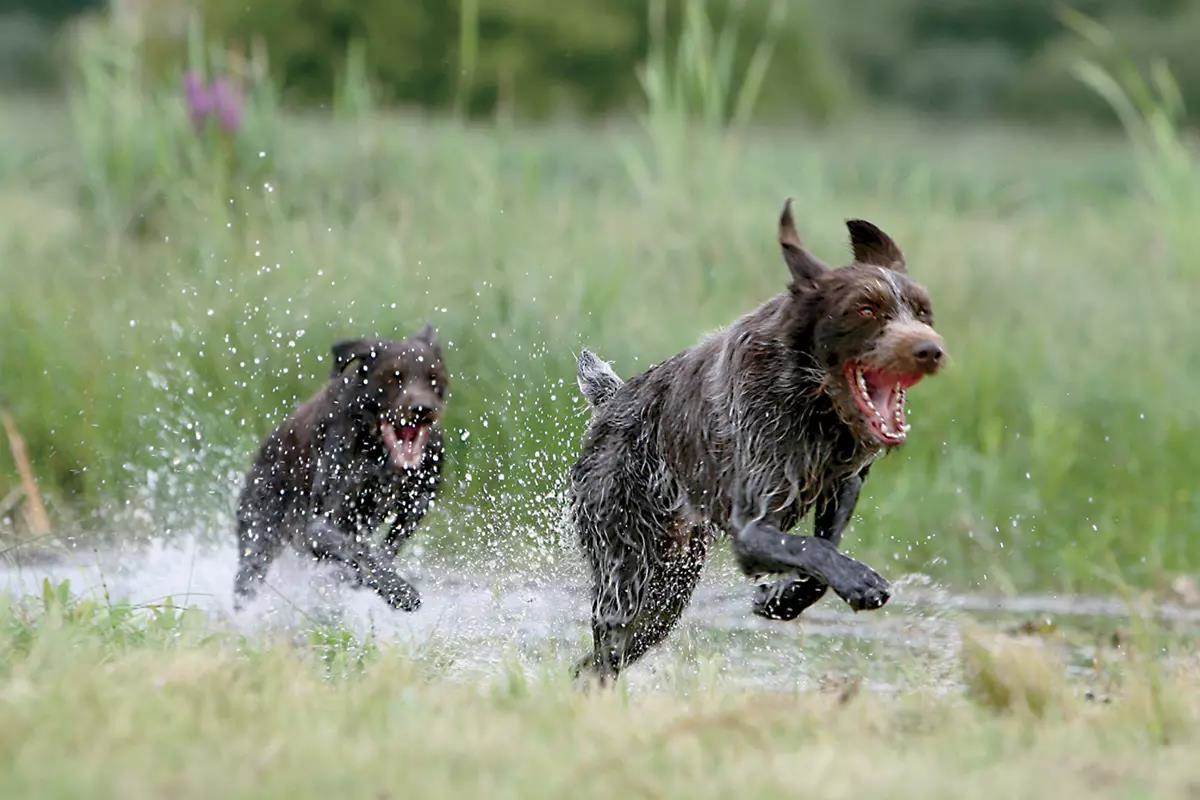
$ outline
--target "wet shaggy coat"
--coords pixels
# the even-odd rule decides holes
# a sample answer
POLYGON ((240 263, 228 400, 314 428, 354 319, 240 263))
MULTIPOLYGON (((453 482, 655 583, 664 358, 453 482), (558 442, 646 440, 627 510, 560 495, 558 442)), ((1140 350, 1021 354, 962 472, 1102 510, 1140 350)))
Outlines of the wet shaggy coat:
MULTIPOLYGON (((902 273, 904 259, 889 238, 869 223, 849 223, 857 261, 844 269, 830 270, 802 249, 785 206, 779 239, 793 278, 789 289, 696 346, 624 382, 603 362, 585 350, 579 365, 579 384, 595 413, 570 479, 572 517, 593 574, 593 652, 580 666, 607 679, 666 636, 690 599, 713 540, 722 532, 730 536, 741 567, 750 575, 785 573, 789 577, 760 587, 755 611, 770 618, 792 619, 831 588, 856 609, 878 608, 888 600, 888 583, 873 570, 836 549, 872 463, 891 443, 880 439, 877 421, 861 417, 843 373, 861 363, 928 374, 938 367, 911 354, 936 342, 936 362, 941 360, 940 340, 928 324, 928 297, 902 273), (784 534, 815 508, 814 537, 784 534)), ((886 424, 883 433, 903 438, 902 409, 896 433, 886 424)))
POLYGON ((267 438, 247 476, 236 514, 240 566, 234 582, 235 601, 239 606, 256 593, 273 559, 288 543, 313 557, 339 563, 350 581, 373 589, 395 608, 414 611, 421 602, 417 589, 395 572, 392 562, 402 544, 411 536, 430 507, 440 485, 443 457, 443 435, 440 423, 448 382, 442 355, 431 327, 404 341, 366 339, 334 345, 330 383, 300 407, 267 438), (395 431, 412 431, 399 442, 395 431), (386 530, 376 542, 376 533, 386 524, 386 530))

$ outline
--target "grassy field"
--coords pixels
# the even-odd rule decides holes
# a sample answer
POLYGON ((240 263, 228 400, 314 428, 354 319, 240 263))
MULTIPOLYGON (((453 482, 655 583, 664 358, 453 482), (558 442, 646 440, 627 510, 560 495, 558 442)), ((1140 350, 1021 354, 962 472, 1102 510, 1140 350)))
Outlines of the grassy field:
MULTIPOLYGON (((5 147, 0 163, 0 272, 0 403, 12 410, 62 531, 122 537, 201 532, 224 538, 239 478, 257 441, 289 408, 320 386, 333 340, 366 334, 403 335, 430 320, 442 331, 453 373, 449 485, 425 541, 470 557, 537 548, 546 559, 562 553, 561 486, 585 422, 572 380, 574 353, 586 343, 629 375, 677 351, 783 288, 785 273, 772 234, 783 197, 795 196, 800 230, 820 255, 838 264, 846 257, 843 218, 862 215, 879 223, 907 249, 912 273, 930 288, 953 367, 912 393, 912 442, 876 469, 850 541, 855 551, 891 571, 921 571, 959 586, 1007 591, 1041 587, 1096 590, 1124 582, 1156 590, 1200 566, 1199 449, 1195 448, 1199 322, 1194 310, 1200 165, 1170 125, 1148 113, 1127 115, 1130 140, 1080 133, 920 124, 878 116, 824 130, 746 128, 730 134, 683 125, 667 111, 595 128, 480 126, 369 111, 303 115, 279 111, 268 90, 254 96, 238 136, 194 132, 175 93, 147 93, 128 54, 99 46, 83 52, 80 83, 68 105, 8 98, 0 108, 5 147)), ((1 448, 0 498, 17 482, 7 448, 1 448)))
POLYGON ((1086 699, 1078 686, 1066 683, 1052 647, 1038 638, 974 634, 963 644, 961 692, 860 693, 852 679, 830 684, 825 691, 781 694, 731 691, 712 679, 681 680, 651 693, 579 692, 568 683, 566 664, 548 661, 540 674, 514 667, 478 684, 446 680, 447 662, 435 652, 409 653, 327 631, 292 640, 246 639, 216 628, 201 614, 168 606, 138 609, 72 599, 53 586, 43 600, 0 603, 0 793, 6 797, 320 797, 448 797, 777 796, 978 798, 1053 797, 1194 797, 1200 782, 1195 753, 1200 743, 1200 664, 1193 655, 1166 668, 1147 639, 1107 655, 1119 677, 1086 699))

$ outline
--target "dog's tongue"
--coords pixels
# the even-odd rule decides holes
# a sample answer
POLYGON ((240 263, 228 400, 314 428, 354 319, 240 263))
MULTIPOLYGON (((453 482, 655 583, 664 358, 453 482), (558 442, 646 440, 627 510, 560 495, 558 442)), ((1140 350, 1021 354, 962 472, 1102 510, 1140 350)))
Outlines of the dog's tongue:
POLYGON ((393 462, 397 467, 411 469, 420 465, 428 432, 424 426, 402 426, 398 429, 389 423, 381 423, 381 434, 393 462))
POLYGON ((885 420, 891 421, 894 410, 893 405, 895 383, 877 383, 868 378, 868 389, 872 403, 885 420))
MULTIPOLYGON (((899 400, 896 388, 907 389, 921 380, 922 375, 918 374, 908 375, 887 372, 882 370, 871 370, 864 374, 872 403, 889 425, 893 423, 896 412, 896 404, 899 400)), ((900 422, 903 423, 904 409, 900 408, 900 422)))

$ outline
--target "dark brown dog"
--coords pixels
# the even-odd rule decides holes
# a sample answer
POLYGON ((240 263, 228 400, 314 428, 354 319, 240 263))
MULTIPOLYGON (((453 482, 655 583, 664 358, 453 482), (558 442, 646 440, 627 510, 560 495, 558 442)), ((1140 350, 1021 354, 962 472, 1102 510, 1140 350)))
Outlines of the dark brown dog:
POLYGON ((804 249, 794 229, 789 200, 780 219, 779 241, 792 278, 788 290, 694 347, 623 383, 607 365, 585 350, 579 361, 579 386, 595 410, 580 456, 571 473, 572 516, 593 573, 593 652, 581 666, 608 680, 668 634, 690 599, 713 538, 721 531, 730 537, 740 565, 750 575, 784 574, 788 577, 760 587, 755 612, 773 618, 792 619, 831 588, 856 610, 881 607, 889 598, 889 584, 872 569, 837 550, 872 461, 906 439, 905 390, 938 370, 945 358, 941 337, 933 330, 929 295, 907 276, 904 256, 892 240, 870 222, 848 221, 854 262, 831 270, 804 249), (814 537, 785 534, 815 507, 814 537))
POLYGON ((272 560, 288 542, 317 558, 336 561, 345 566, 352 579, 377 591, 392 607, 414 611, 420 604, 419 592, 390 566, 401 544, 412 534, 432 503, 440 482, 444 441, 440 424, 448 387, 447 374, 433 328, 428 328, 405 341, 355 340, 334 345, 332 379, 318 394, 301 406, 268 437, 248 475, 237 511, 239 562, 234 588, 237 605, 254 595, 272 560), (373 538, 385 521, 390 525, 378 544, 373 538))

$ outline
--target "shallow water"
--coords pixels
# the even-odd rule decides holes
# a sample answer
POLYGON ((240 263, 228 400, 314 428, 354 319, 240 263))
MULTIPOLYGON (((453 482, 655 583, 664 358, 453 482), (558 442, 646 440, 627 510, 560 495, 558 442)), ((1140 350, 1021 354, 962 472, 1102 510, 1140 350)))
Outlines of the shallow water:
MULTIPOLYGON (((579 564, 539 570, 534 578, 500 566, 466 571, 437 564, 435 559, 401 563, 402 569, 422 590, 423 606, 411 615, 390 609, 371 592, 342 585, 334 569, 288 552, 272 566, 267 587, 248 608, 234 612, 230 590, 237 560, 232 547, 213 546, 190 538, 144 545, 37 555, 10 549, 0 570, 0 590, 14 597, 37 594, 44 579, 70 581, 74 593, 150 605, 171 596, 177 604, 204 609, 215 625, 251 635, 296 635, 333 624, 377 641, 437 654, 451 675, 468 680, 518 665, 531 672, 568 665, 585 652, 588 644, 586 581, 579 564)), ((893 599, 883 610, 854 614, 831 594, 793 623, 766 621, 749 613, 752 586, 720 558, 710 567, 682 621, 666 644, 626 673, 634 689, 714 672, 724 684, 771 691, 809 689, 852 682, 873 691, 951 690, 959 685, 960 634, 969 626, 1037 636, 1062 652, 1070 673, 1086 685, 1100 650, 1119 638, 1127 623, 1127 606, 1115 599, 1047 596, 1004 598, 952 594, 917 574, 895 579, 893 599)), ((1159 604, 1150 611, 1168 628, 1187 637, 1200 630, 1200 609, 1159 604)))

